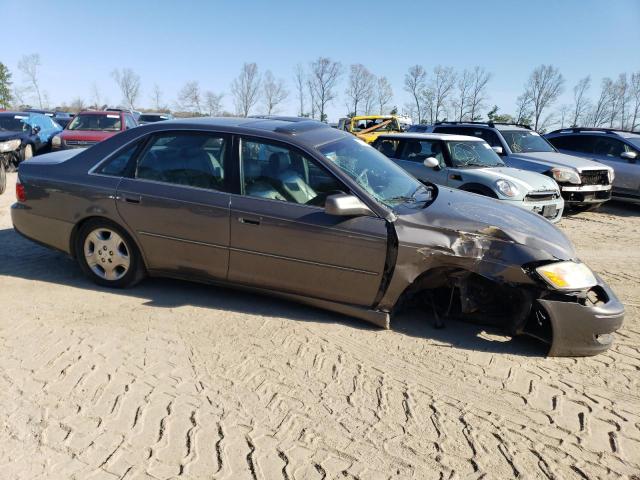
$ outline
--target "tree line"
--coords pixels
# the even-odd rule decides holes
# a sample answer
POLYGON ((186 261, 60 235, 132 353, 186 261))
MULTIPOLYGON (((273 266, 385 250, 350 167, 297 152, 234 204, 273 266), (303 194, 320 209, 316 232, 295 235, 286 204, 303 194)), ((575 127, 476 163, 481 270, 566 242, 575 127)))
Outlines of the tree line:
MULTIPOLYGON (((640 128, 640 72, 619 74, 617 78, 603 78, 595 90, 591 76, 584 77, 571 87, 572 102, 558 105, 559 98, 565 92, 566 82, 559 69, 551 65, 540 65, 532 71, 518 96, 513 113, 500 113, 498 106, 489 104, 489 88, 493 75, 479 65, 459 72, 448 66, 436 66, 430 71, 421 65, 413 65, 406 71, 402 88, 408 100, 400 109, 394 103, 394 89, 385 76, 378 76, 361 64, 353 64, 345 68, 341 63, 325 57, 319 57, 315 61, 295 66, 291 80, 292 92, 286 79, 276 78, 269 69, 262 73, 256 63, 244 63, 239 73, 231 83, 228 94, 202 88, 198 80, 188 80, 177 93, 174 102, 166 102, 164 93, 158 85, 154 84, 146 101, 142 98, 141 77, 131 68, 114 69, 111 76, 122 96, 122 103, 128 108, 141 110, 142 106, 158 111, 173 111, 183 115, 240 115, 283 113, 285 101, 295 95, 296 115, 327 121, 327 107, 341 98, 344 103, 344 115, 401 113, 411 117, 415 123, 432 123, 445 120, 466 121, 490 120, 526 124, 539 131, 545 131, 554 126, 562 128, 572 126, 604 127, 635 130, 640 128), (224 100, 229 95, 234 110, 225 110, 224 100), (341 91, 342 81, 347 86, 341 91)), ((0 62, 0 108, 18 108, 32 104, 39 108, 51 108, 48 92, 41 87, 40 77, 41 59, 37 53, 22 56, 17 66, 22 76, 22 82, 15 82, 7 66, 0 62)), ((95 82, 91 86, 91 99, 77 97, 61 108, 76 111, 86 108, 100 108, 108 103, 95 82)))

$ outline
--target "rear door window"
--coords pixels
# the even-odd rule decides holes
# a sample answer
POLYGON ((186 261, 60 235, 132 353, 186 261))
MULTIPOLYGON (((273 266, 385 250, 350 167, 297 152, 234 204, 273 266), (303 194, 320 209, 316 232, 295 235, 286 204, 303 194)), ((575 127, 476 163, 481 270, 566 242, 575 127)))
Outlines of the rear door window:
POLYGON ((173 132, 154 136, 139 159, 136 172, 136 178, 192 187, 226 191, 224 168, 225 155, 228 149, 228 138, 224 135, 214 134, 173 132))
POLYGON ((392 139, 378 139, 375 143, 374 147, 386 156, 390 158, 395 158, 397 154, 399 141, 392 139))

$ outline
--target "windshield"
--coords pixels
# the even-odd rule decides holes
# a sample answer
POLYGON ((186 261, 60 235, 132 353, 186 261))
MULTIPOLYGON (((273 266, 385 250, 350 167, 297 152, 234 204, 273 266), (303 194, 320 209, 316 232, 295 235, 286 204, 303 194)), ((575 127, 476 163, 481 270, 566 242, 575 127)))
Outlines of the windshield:
POLYGON ((352 120, 353 124, 352 129, 353 132, 361 132, 365 130, 379 132, 396 132, 400 130, 398 122, 395 118, 371 118, 369 119, 364 119, 352 120))
POLYGON ((76 116, 67 127, 68 130, 79 130, 102 131, 121 131, 121 122, 119 114, 98 115, 92 114, 82 114, 76 116))
POLYGON ((27 122, 29 117, 16 115, 14 116, 0 116, 0 131, 9 131, 18 132, 29 131, 30 127, 27 122))
POLYGON ((504 138, 513 153, 542 152, 555 152, 556 150, 543 138, 536 132, 525 130, 519 130, 505 131, 501 130, 500 132, 504 138))
POLYGON ((482 141, 447 141, 446 143, 451 159, 453 166, 457 168, 472 167, 494 167, 505 166, 500 158, 486 142, 482 141))
POLYGON ((388 206, 392 206, 405 202, 425 201, 430 200, 430 191, 414 178, 374 148, 354 137, 342 139, 319 148, 320 152, 330 161, 336 165, 376 199, 388 206))

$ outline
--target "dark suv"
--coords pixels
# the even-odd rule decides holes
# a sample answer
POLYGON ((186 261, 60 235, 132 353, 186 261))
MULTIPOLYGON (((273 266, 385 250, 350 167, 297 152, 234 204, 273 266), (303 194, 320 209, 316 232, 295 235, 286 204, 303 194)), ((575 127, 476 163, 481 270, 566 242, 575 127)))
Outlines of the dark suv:
POLYGON ((613 186, 613 195, 616 199, 633 202, 640 202, 640 133, 600 128, 571 128, 555 130, 545 136, 559 151, 601 162, 613 168, 615 172, 615 180, 613 186))
POLYGON ((598 162, 558 152, 545 138, 525 125, 493 122, 437 122, 429 131, 440 133, 448 133, 481 137, 500 155, 508 166, 545 174, 554 178, 559 185, 567 207, 596 207, 610 199, 614 172, 612 168, 598 162))

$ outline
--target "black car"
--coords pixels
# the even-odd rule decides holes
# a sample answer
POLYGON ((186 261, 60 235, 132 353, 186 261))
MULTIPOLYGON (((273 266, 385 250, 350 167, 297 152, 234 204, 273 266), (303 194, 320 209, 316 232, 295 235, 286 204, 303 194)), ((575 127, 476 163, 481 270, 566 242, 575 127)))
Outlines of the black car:
POLYGON ((16 166, 22 161, 29 158, 45 149, 51 148, 51 138, 63 129, 49 117, 43 114, 28 112, 0 112, 0 161, 1 167, 0 182, 5 183, 5 170, 12 166, 16 166))
POLYGON ((142 113, 138 119, 138 124, 140 125, 162 121, 174 119, 173 115, 169 113, 153 112, 149 112, 145 113, 142 113))

